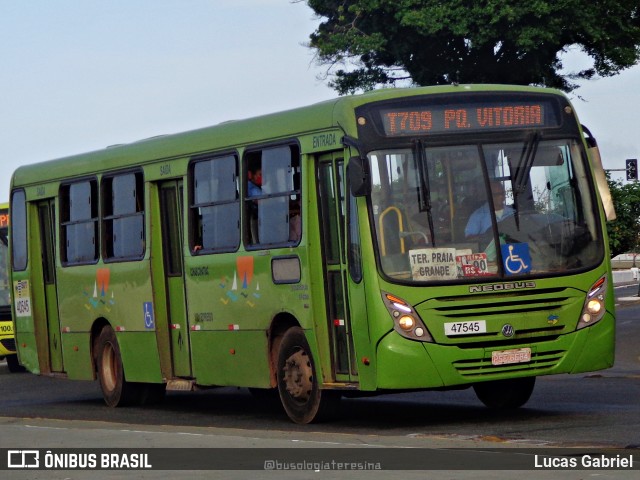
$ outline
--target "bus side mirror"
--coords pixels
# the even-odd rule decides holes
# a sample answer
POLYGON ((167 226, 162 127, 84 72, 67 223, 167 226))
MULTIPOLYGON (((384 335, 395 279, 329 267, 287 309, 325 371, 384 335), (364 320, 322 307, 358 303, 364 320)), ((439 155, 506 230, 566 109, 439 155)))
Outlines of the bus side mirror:
POLYGON ((591 160, 597 187, 599 191, 605 213, 606 219, 608 221, 612 221, 616 219, 616 214, 612 197, 607 180, 604 168, 603 167, 599 149, 597 146, 588 149, 588 154, 591 160))
POLYGON ((612 196, 609 187, 598 146, 595 138, 586 126, 581 125, 584 134, 584 138, 587 144, 588 150, 587 152, 594 171, 594 175, 603 205, 607 222, 617 219, 612 196))
POLYGON ((371 191, 370 176, 367 159, 357 156, 351 157, 351 158, 347 167, 347 177, 352 195, 356 197, 369 195, 371 191))

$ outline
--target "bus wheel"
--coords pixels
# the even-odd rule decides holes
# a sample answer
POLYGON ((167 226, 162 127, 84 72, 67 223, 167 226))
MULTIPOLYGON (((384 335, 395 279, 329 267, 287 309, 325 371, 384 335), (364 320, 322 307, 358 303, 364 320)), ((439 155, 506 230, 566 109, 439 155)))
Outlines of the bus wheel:
POLYGON ((22 366, 20 365, 18 359, 17 354, 10 354, 12 355, 7 355, 6 358, 8 368, 11 373, 17 373, 24 372, 27 370, 22 366))
POLYGON ((315 366, 307 340, 302 329, 294 326, 287 331, 281 341, 278 354, 277 377, 278 389, 282 405, 290 419, 299 424, 305 424, 315 421, 319 421, 332 415, 336 410, 340 397, 335 391, 320 390, 315 372, 315 366))
POLYGON ((522 378, 492 381, 475 384, 474 389, 477 396, 482 402, 486 406, 493 409, 514 409, 523 406, 529 399, 534 389, 536 377, 524 377, 522 378))
POLYGON ((108 406, 113 407, 128 405, 134 403, 141 398, 143 393, 140 389, 141 384, 136 384, 126 381, 123 368, 120 351, 115 333, 111 327, 105 326, 98 337, 95 344, 96 362, 99 381, 105 402, 108 406))

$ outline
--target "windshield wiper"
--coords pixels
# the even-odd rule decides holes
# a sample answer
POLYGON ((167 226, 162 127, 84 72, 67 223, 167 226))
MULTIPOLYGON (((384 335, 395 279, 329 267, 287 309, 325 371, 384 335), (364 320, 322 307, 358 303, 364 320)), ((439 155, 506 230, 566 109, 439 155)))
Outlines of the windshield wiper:
POLYGON ((534 161, 541 136, 540 131, 535 131, 529 135, 523 147, 522 151, 512 184, 513 185, 514 195, 522 194, 525 191, 531 169, 534 161))
POLYGON ((432 246, 435 247, 434 223, 433 219, 431 198, 430 191, 429 175, 424 148, 421 141, 417 140, 414 145, 416 150, 415 154, 418 162, 419 167, 418 169, 420 180, 420 211, 427 211, 427 215, 429 230, 429 234, 432 246))

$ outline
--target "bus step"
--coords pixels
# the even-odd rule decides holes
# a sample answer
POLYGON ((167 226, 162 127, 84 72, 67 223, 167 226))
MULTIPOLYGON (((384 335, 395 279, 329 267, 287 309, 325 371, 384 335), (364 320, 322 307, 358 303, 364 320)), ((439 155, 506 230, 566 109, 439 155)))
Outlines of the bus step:
POLYGON ((323 389, 349 390, 356 390, 360 387, 358 383, 342 382, 325 382, 321 385, 323 389))
POLYGON ((195 382, 194 380, 180 379, 173 379, 168 381, 167 380, 166 389, 168 391, 190 391, 194 390, 195 382))

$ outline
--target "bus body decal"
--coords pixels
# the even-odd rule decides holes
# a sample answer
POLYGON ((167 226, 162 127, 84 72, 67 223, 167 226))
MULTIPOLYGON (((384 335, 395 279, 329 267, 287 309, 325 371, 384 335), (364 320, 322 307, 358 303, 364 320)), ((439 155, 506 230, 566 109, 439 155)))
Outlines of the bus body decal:
POLYGON ((16 316, 21 317, 30 317, 32 314, 31 308, 30 289, 28 280, 22 280, 18 281, 14 281, 14 297, 16 316))

